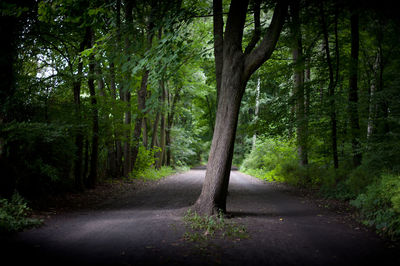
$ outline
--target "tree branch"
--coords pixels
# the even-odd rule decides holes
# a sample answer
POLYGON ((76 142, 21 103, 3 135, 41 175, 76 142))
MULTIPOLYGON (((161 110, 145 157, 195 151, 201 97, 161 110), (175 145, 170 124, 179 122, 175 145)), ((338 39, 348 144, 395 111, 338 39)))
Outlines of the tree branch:
MULTIPOLYGON (((246 16, 247 9, 249 1, 247 0, 232 0, 230 7, 225 30, 224 41, 224 46, 229 47, 234 47, 234 50, 242 51, 242 40, 244 27, 246 16)), ((224 51, 224 53, 228 51, 224 51)))
POLYGON ((247 46, 245 50, 244 54, 248 54, 253 50, 260 38, 261 32, 260 14, 260 10, 261 0, 255 0, 254 7, 254 33, 251 40, 247 46))
POLYGON ((216 71, 217 91, 217 99, 218 97, 221 85, 221 81, 223 62, 223 30, 224 24, 223 20, 222 7, 222 0, 213 0, 213 19, 214 41, 214 47, 215 67, 216 71))
POLYGON ((288 6, 287 1, 278 1, 278 2, 275 8, 273 17, 270 25, 262 41, 259 46, 252 50, 250 54, 246 55, 245 59, 244 68, 244 74, 243 79, 248 80, 252 73, 260 67, 271 55, 275 48, 276 44, 278 40, 286 17, 288 6))

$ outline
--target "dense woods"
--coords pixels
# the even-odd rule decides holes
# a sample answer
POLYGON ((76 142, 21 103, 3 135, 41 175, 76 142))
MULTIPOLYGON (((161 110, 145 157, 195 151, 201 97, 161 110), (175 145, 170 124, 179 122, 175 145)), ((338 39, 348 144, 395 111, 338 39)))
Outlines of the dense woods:
POLYGON ((364 222, 393 237, 400 237, 400 77, 399 21, 389 1, 263 1, 259 0, 241 1, 195 0, 191 1, 125 0, 90 1, 84 0, 54 0, 50 1, 1 1, 0 93, 0 191, 2 199, 10 199, 17 193, 30 200, 47 195, 90 189, 107 179, 140 178, 154 170, 171 172, 180 167, 207 164, 207 173, 201 196, 195 205, 197 211, 208 214, 225 211, 231 164, 240 166, 240 170, 267 181, 276 181, 319 190, 322 195, 349 201, 363 214, 364 222))

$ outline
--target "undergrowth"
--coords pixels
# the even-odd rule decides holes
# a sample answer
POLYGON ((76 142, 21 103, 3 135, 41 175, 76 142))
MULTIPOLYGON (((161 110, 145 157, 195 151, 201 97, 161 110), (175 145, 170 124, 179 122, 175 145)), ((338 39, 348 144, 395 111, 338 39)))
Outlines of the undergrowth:
POLYGON ((388 236, 393 240, 400 240, 400 175, 384 174, 378 180, 368 186, 367 187, 365 192, 358 195, 356 199, 351 201, 352 205, 358 208, 362 217, 362 222, 368 226, 374 226, 380 234, 388 236))
POLYGON ((186 231, 183 237, 186 241, 195 242, 202 242, 207 241, 213 239, 220 239, 227 238, 236 240, 239 239, 245 239, 249 238, 248 232, 244 225, 240 225, 234 222, 227 220, 222 213, 214 216, 201 216, 189 209, 186 213, 183 219, 185 225, 186 231))
POLYGON ((308 166, 300 166, 296 146, 292 142, 279 139, 261 138, 257 142, 256 148, 251 151, 242 163, 240 170, 245 173, 269 182, 280 182, 299 187, 310 188, 318 191, 319 196, 326 198, 347 201, 357 209, 364 225, 375 228, 378 233, 393 240, 400 240, 400 176, 396 170, 383 170, 374 164, 370 164, 375 160, 366 158, 360 166, 354 168, 350 159, 343 158, 339 169, 334 169, 330 163, 317 154, 310 152, 308 166))
POLYGON ((21 231, 25 229, 41 225, 43 221, 38 219, 29 218, 31 211, 31 209, 27 206, 27 202, 18 193, 14 193, 10 200, 6 199, 0 199, 0 233, 9 233, 21 231))

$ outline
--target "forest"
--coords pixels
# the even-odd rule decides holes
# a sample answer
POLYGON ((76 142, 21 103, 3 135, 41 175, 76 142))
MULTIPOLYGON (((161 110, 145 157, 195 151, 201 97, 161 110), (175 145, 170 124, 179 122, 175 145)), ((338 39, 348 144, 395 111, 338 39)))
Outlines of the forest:
POLYGON ((201 195, 194 205, 194 210, 209 215, 226 211, 230 170, 233 165, 242 172, 268 182, 279 182, 313 191, 323 197, 347 202, 359 212, 364 224, 393 239, 400 238, 400 23, 398 14, 390 1, 333 1, 301 0, 279 1, 175 0, 171 1, 149 0, 46 0, 16 1, 1 1, 0 98, 0 231, 20 230, 21 224, 16 219, 26 219, 18 210, 28 208, 26 203, 48 196, 74 192, 84 193, 109 180, 134 179, 157 179, 197 165, 208 165, 201 195))

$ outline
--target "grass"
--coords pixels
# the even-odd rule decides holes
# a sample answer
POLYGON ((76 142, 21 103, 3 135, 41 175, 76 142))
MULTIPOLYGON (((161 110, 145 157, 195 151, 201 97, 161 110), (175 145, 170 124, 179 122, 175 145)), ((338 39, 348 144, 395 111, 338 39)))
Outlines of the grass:
POLYGON ((226 220, 222 213, 214 216, 201 216, 189 209, 186 213, 183 219, 185 225, 186 231, 183 236, 184 240, 192 242, 202 242, 214 239, 223 239, 225 238, 237 240, 238 239, 245 239, 249 238, 248 232, 245 226, 237 224, 233 222, 226 220))

